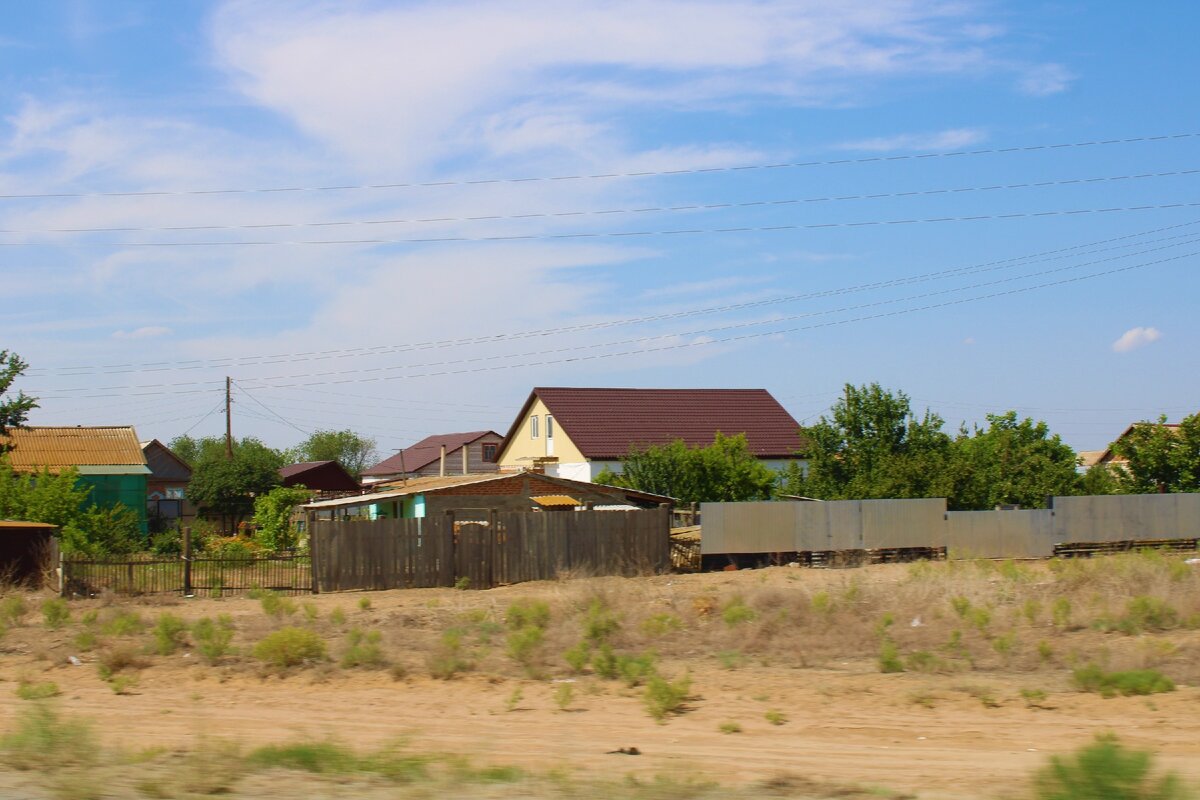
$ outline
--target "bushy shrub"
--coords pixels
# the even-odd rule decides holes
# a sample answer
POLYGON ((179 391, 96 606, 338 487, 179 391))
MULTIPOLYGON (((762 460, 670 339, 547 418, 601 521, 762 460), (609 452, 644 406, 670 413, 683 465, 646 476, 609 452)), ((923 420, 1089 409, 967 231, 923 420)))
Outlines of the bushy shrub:
POLYGON ((880 672, 885 673, 899 673, 905 671, 904 663, 895 644, 892 641, 884 640, 881 645, 880 652, 878 660, 880 672))
POLYGON ((81 721, 63 718, 50 706, 39 703, 23 710, 17 717, 15 729, 0 738, 0 761, 17 770, 56 770, 72 766, 88 766, 96 763, 99 758, 99 745, 89 725, 81 721))
POLYGON ((155 641, 154 648, 156 653, 163 656, 170 655, 185 643, 187 625, 181 618, 168 613, 160 614, 153 631, 155 641))
POLYGON ((594 599, 589 605, 583 619, 583 634, 586 641, 594 645, 598 645, 608 641, 620 628, 620 621, 614 612, 603 602, 599 599, 594 599))
POLYGON ((382 651, 382 634, 378 631, 364 631, 354 627, 347 634, 345 647, 341 659, 342 666, 347 668, 362 667, 379 668, 387 665, 387 660, 382 651))
POLYGON ((61 598, 49 598, 40 605, 46 627, 52 630, 56 630, 60 628, 68 622, 70 618, 70 610, 66 601, 61 598))
POLYGON ((270 634, 256 644, 253 651, 254 657, 269 665, 280 669, 297 666, 310 662, 324 660, 327 656, 326 644, 315 632, 305 628, 293 627, 285 627, 270 634))
POLYGON ((467 655, 463 645, 463 632, 459 629, 453 628, 444 632, 439 644, 430 654, 428 660, 428 665, 431 676, 438 679, 449 680, 459 673, 473 669, 474 665, 467 655))
POLYGON ((548 604, 542 601, 518 601, 511 604, 505 614, 505 621, 508 627, 513 630, 519 630, 529 628, 544 628, 549 624, 551 616, 548 604))
POLYGON ((722 618, 727 625, 734 626, 755 619, 757 615, 755 611, 745 604, 744 600, 740 597, 735 597, 728 602, 722 610, 722 618))
POLYGON ((1079 750, 1072 756, 1053 756, 1045 767, 1034 778, 1035 794, 1039 800, 1186 800, 1191 796, 1175 773, 1154 776, 1152 756, 1147 752, 1126 749, 1114 736, 1098 736, 1093 743, 1079 750))
POLYGON ((16 595, 11 595, 4 598, 0 603, 0 624, 6 627, 20 624, 28 612, 28 607, 23 597, 16 595))
POLYGON ((213 664, 231 652, 231 643, 234 633, 234 627, 232 619, 229 615, 218 615, 216 620, 207 617, 197 620, 193 625, 191 631, 197 650, 208 663, 213 664))
POLYGON ((1119 672, 1106 672, 1098 665, 1090 664, 1074 671, 1073 678, 1076 685, 1081 691, 1096 692, 1107 698, 1116 696, 1147 695, 1174 691, 1175 687, 1173 681, 1155 670, 1134 670, 1119 672))
POLYGON ((674 681, 669 680, 656 674, 647 683, 643 698, 648 713, 657 721, 663 722, 668 715, 679 713, 690 694, 691 684, 690 676, 686 675, 674 681))

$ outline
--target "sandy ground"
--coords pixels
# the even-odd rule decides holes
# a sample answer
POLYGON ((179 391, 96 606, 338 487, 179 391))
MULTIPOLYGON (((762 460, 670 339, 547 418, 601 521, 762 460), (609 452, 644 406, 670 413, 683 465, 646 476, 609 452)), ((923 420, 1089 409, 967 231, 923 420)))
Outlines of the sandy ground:
MULTIPOLYGON (((468 674, 451 681, 436 681, 415 670, 399 681, 385 671, 301 670, 284 677, 265 676, 245 667, 208 667, 189 652, 153 660, 131 695, 116 696, 91 664, 69 665, 66 637, 38 630, 36 638, 9 636, 0 657, 0 724, 4 729, 27 703, 14 695, 17 679, 54 681, 64 692, 56 701, 63 711, 95 719, 106 744, 128 748, 193 746, 202 738, 225 738, 247 744, 333 738, 362 749, 402 739, 412 751, 462 754, 477 762, 521 766, 537 771, 564 769, 577 776, 665 775, 709 778, 725 785, 745 784, 783 773, 840 784, 854 784, 930 798, 1011 796, 1024 792, 1029 776, 1050 754, 1071 751, 1101 732, 1114 731, 1128 744, 1156 752, 1161 764, 1200 784, 1200 688, 1182 686, 1174 693, 1144 698, 1103 698, 1070 690, 1066 673, 880 674, 873 658, 837 663, 818 669, 749 661, 725 670, 711 658, 664 663, 669 672, 691 671, 694 695, 685 713, 659 725, 644 712, 639 690, 585 676, 574 680, 572 702, 562 711, 555 701, 556 682, 468 674), (1021 689, 1045 690, 1047 698, 1032 708, 1021 696, 1021 689), (784 712, 786 723, 772 726, 764 716, 770 709, 784 712), (505 701, 519 688, 523 697, 510 711, 505 701), (608 752, 624 747, 638 747, 637 757, 608 752), (740 733, 721 733, 722 723, 737 723, 740 733)), ((368 612, 355 607, 360 595, 330 595, 313 598, 323 613, 340 606, 353 618, 384 622, 444 603, 503 603, 522 592, 537 593, 537 584, 467 594, 445 590, 372 593, 368 612)), ((253 600, 196 600, 173 605, 170 611, 189 617, 226 613, 248 618, 261 613, 253 600)), ((680 580, 717 585, 751 578, 741 574, 650 579, 667 591, 680 580)), ((805 581, 841 580, 841 576, 804 571, 805 581)), ((392 649, 403 651, 404 641, 393 636, 392 649)), ((72 604, 77 616, 89 603, 72 604)), ((148 617, 158 609, 138 607, 148 617)))

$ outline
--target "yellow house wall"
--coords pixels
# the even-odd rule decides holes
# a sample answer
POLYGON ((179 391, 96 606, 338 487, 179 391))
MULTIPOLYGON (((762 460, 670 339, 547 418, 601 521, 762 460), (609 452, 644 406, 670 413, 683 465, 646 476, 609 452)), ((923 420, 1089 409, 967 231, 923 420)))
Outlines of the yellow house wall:
MULTIPOLYGON (((540 398, 535 398, 511 441, 507 444, 499 458, 499 465, 502 470, 515 470, 532 466, 534 458, 546 458, 546 432, 545 417, 549 412, 540 398), (535 415, 539 417, 539 437, 535 439, 530 437, 530 418, 535 415)), ((569 438, 556 418, 554 422, 555 429, 554 444, 554 455, 560 463, 579 463, 587 461, 574 443, 569 438)))

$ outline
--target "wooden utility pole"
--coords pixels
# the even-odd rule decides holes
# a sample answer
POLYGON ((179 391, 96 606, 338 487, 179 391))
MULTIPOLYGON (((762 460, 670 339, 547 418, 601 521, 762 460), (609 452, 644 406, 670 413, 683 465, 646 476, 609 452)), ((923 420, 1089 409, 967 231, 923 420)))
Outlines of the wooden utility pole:
POLYGON ((233 460, 232 424, 231 423, 231 378, 226 376, 225 402, 226 424, 225 444, 226 446, 226 456, 227 460, 233 460))

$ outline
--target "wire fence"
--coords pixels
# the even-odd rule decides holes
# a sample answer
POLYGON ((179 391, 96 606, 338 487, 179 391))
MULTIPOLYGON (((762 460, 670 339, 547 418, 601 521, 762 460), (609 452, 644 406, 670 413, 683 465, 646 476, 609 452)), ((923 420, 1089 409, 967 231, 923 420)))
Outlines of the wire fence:
POLYGON ((312 592, 311 558, 306 554, 273 554, 269 555, 228 555, 195 557, 136 555, 99 559, 65 555, 61 560, 63 596, 90 596, 105 592, 125 594, 169 594, 219 596, 242 594, 257 589, 274 591, 285 595, 312 592))

